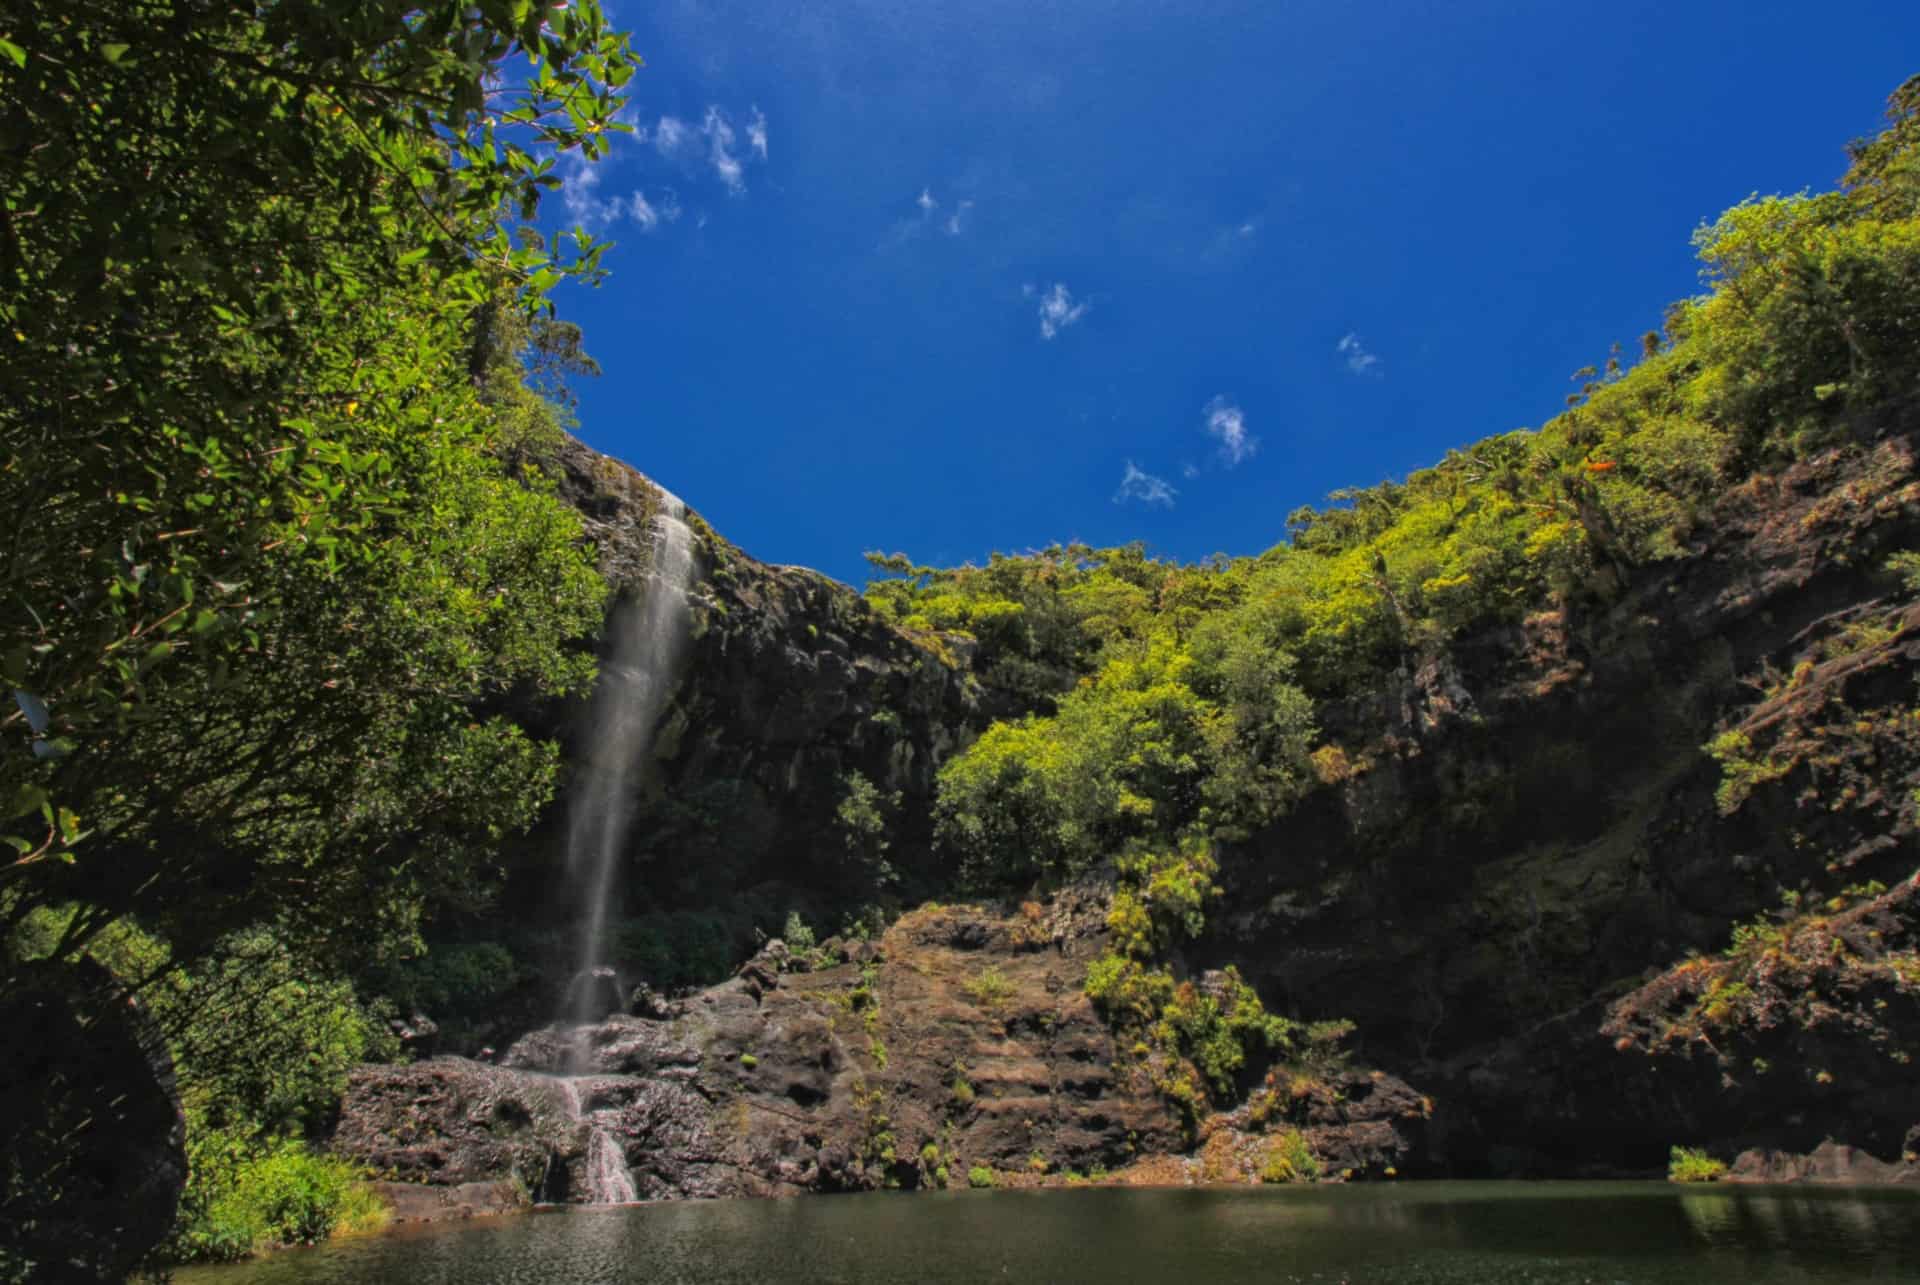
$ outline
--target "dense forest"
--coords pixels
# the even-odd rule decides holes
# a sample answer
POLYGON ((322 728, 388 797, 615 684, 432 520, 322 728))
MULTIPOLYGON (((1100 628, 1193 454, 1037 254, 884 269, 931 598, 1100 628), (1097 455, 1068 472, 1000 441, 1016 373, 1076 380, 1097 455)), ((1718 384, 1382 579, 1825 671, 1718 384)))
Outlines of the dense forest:
MULTIPOLYGON (((548 1021, 572 964, 561 919, 506 909, 550 902, 571 715, 591 683, 603 611, 627 591, 595 504, 629 481, 597 464, 581 490, 566 380, 593 372, 583 336, 544 302, 555 284, 598 277, 604 245, 535 228, 560 153, 602 154, 637 60, 594 1, 225 5, 187 0, 84 0, 0 20, 0 275, 0 468, 7 518, 0 656, 12 694, 0 767, 0 1021, 11 1101, 0 1123, 0 1276, 227 1257, 381 1221, 363 1166, 323 1145, 354 1065, 407 1059, 406 1018, 430 1012, 462 1053, 548 1021), (125 1139, 178 1106, 178 1137, 131 1161, 125 1139), (140 1195, 169 1164, 185 1164, 179 1208, 140 1195)), ((1577 630, 1704 549, 1721 506, 1801 467, 1850 467, 1862 494, 1897 490, 1877 446, 1912 429, 1920 399, 1920 77, 1893 94, 1885 133, 1853 144, 1836 191, 1745 201, 1697 232, 1704 287, 1634 345, 1584 372, 1560 416, 1457 449, 1429 468, 1292 512, 1267 552, 1185 565, 1130 547, 1061 546, 950 569, 874 553, 876 577, 858 597, 794 574, 777 583, 826 628, 910 676, 862 717, 862 739, 765 787, 716 749, 643 800, 610 961, 663 989, 720 981, 774 935, 796 947, 873 936, 919 902, 965 898, 1037 907, 1070 890, 1098 889, 1106 932, 1083 989, 1132 1064, 1189 1125, 1248 1101, 1251 1071, 1397 1049, 1394 1033, 1262 995, 1251 967, 1200 988, 1192 964, 1235 901, 1223 868, 1234 853, 1287 851, 1290 818, 1415 752, 1423 693, 1490 635, 1577 630)), ((1913 696, 1854 710, 1829 674, 1904 639, 1920 589, 1920 553, 1880 550, 1862 571, 1878 589, 1801 667, 1760 677, 1761 714, 1723 720, 1707 745, 1726 816, 1778 781, 1839 812, 1870 792, 1882 831, 1906 834, 1920 801, 1885 787, 1916 746, 1913 696)), ((1619 1015, 1622 1047, 1778 1022, 1767 990, 1786 969, 1840 1008, 1920 994, 1912 943, 1862 945, 1836 924, 1912 873, 1899 844, 1816 862, 1776 916, 1724 919, 1716 951, 1671 983, 1655 1030, 1619 1015)), ((735 640, 773 599, 745 557, 703 526, 705 633, 735 640)))

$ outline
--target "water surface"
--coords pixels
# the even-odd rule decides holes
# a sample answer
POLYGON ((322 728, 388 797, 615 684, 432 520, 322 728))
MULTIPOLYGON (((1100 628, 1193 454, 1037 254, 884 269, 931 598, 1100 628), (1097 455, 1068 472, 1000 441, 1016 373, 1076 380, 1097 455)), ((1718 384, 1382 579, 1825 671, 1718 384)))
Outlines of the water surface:
POLYGON ((1920 1281, 1920 1192, 1885 1189, 1682 1187, 1653 1183, 1423 1183, 1252 1190, 1074 1190, 898 1194, 682 1203, 565 1211, 401 1230, 384 1236, 280 1253, 251 1264, 180 1272, 181 1285, 343 1285, 348 1282, 399 1281, 411 1285, 530 1285, 540 1282, 754 1285, 791 1281, 873 1285, 896 1282, 1309 1282, 1400 1285, 1609 1285, 1616 1283, 1920 1281))

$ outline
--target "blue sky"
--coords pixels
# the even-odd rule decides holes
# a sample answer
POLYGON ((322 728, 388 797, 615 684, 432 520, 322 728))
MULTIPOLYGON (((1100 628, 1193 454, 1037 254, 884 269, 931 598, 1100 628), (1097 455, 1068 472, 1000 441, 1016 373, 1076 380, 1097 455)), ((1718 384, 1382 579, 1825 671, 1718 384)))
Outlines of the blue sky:
POLYGON ((863 583, 862 550, 879 548, 946 565, 1075 538, 1099 545, 1136 539, 1179 559, 1260 552, 1282 538, 1286 513, 1337 488, 1402 475, 1477 437, 1542 422, 1564 403, 1571 373, 1656 325, 1666 302, 1697 290, 1692 229, 1745 195, 1831 186, 1847 139, 1876 129, 1887 93, 1920 66, 1920 5, 1904 3, 1426 3, 836 0, 832 3, 609 0, 648 65, 632 82, 630 114, 640 130, 552 202, 553 219, 581 220, 614 242, 606 284, 559 297, 606 373, 581 387, 580 435, 673 489, 752 555, 863 583))

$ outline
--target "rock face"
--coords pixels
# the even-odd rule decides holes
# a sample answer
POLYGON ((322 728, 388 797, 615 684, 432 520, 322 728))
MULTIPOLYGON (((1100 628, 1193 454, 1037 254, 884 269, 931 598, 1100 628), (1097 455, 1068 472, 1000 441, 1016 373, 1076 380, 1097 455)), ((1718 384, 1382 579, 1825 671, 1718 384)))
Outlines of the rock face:
MULTIPOLYGON (((678 686, 656 733, 634 822, 628 865, 647 867, 653 888, 692 883, 707 891, 780 889, 780 901, 846 908, 872 900, 877 877, 897 878, 906 892, 939 883, 931 864, 930 811, 937 766, 989 721, 980 684, 966 669, 964 644, 912 639, 884 623, 855 590, 807 568, 764 564, 745 555, 690 513, 696 545, 693 637, 678 686), (848 831, 839 810, 852 793, 868 791, 885 833, 884 853, 864 835, 848 831)), ((603 574, 618 591, 637 585, 649 561, 659 488, 628 466, 570 441, 553 464, 561 496, 584 514, 603 574)), ((565 710, 529 711, 527 721, 565 739, 579 723, 565 710)), ((535 896, 549 871, 543 862, 525 872, 524 885, 535 896)))
MULTIPOLYGON (((1722 1181, 1737 1183, 1802 1183, 1920 1185, 1920 1156, 1910 1144, 1900 1161, 1887 1162, 1857 1148, 1826 1141, 1806 1155, 1756 1149, 1740 1153, 1722 1181)), ((1920 1143, 1920 1136, 1910 1136, 1909 1143, 1920 1143)))
MULTIPOLYGON (((1540 1176, 1663 1172, 1670 1145, 1708 1143, 1726 1157, 1754 1144, 1805 1152, 1828 1136, 1891 1157, 1920 1114, 1905 1053, 1920 1037, 1919 979, 1880 966, 1875 1022, 1856 1022, 1849 1002, 1727 1006, 1714 1048, 1667 1041, 1658 978, 1729 948, 1735 926, 1782 914, 1783 894, 1810 911, 1845 886, 1899 886, 1920 864, 1913 805, 1920 769, 1913 730, 1920 621, 1883 567, 1890 553, 1920 544, 1920 495, 1911 436, 1890 433, 1869 448, 1818 457, 1729 493, 1682 558, 1643 567, 1613 600, 1579 615, 1540 614, 1507 631, 1474 638, 1412 670, 1405 689, 1368 708, 1322 710, 1326 731, 1359 768, 1311 797, 1291 818, 1222 857, 1229 912, 1202 953, 1236 961, 1272 1005, 1355 1019, 1368 1057, 1405 1070, 1436 1095, 1435 1162, 1452 1173, 1540 1176), (1743 774, 1744 795, 1729 796, 1708 743, 1729 735, 1743 774)), ((1902 894, 1880 902, 1848 956, 1914 948, 1902 894)), ((1863 973, 1833 979, 1844 997, 1863 973)))
MULTIPOLYGON (((530 1200, 589 1200, 593 1133, 612 1138, 642 1200, 964 1184, 973 1168, 993 1169, 1005 1182, 1065 1182, 1067 1172, 1182 1181, 1258 1179, 1173 1161, 1196 1143, 1150 1085, 1135 1079, 1081 990, 1087 963, 1099 952, 1105 907, 1090 899, 1064 907, 1046 923, 972 907, 929 907, 905 916, 877 943, 834 944, 820 952, 764 951, 733 980, 688 997, 665 1019, 617 1015, 589 1028, 536 1030, 510 1049, 500 1067, 445 1057, 403 1067, 364 1067, 353 1078, 332 1146, 396 1180, 442 1186, 510 1182, 530 1200)), ((1425 1120, 1420 1096, 1387 1075, 1351 1072, 1306 1109, 1302 1132, 1329 1172, 1382 1173, 1406 1162, 1425 1120)), ((1241 1119, 1231 1126, 1243 1149, 1256 1149, 1268 1130, 1241 1119)))

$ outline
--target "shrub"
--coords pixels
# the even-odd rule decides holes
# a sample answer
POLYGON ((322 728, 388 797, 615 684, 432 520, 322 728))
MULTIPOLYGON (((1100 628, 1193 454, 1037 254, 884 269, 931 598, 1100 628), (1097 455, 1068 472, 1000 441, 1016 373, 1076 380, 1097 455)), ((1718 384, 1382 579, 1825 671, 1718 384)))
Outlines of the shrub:
POLYGON ((1671 1148, 1668 1181, 1680 1183, 1703 1183, 1717 1180, 1726 1173, 1727 1166, 1703 1150, 1676 1146, 1671 1148))
POLYGON ((983 1166, 974 1166, 968 1169, 968 1183, 970 1188, 981 1189, 989 1189, 995 1187, 997 1182, 996 1175, 990 1168, 983 1166))
POLYGON ((1260 1175, 1262 1183, 1275 1184, 1312 1181, 1320 1175, 1321 1167, 1304 1135, 1297 1129, 1288 1129, 1275 1136, 1270 1145, 1260 1175))
POLYGON ((299 1140, 283 1139, 255 1149, 228 1133, 209 1131, 198 1134, 190 1151, 191 1182, 183 1198, 179 1222, 167 1252, 178 1260, 234 1261, 275 1244, 309 1243, 336 1234, 373 1230, 384 1224, 389 1213, 371 1189, 359 1183, 360 1171, 343 1161, 313 1152, 299 1140))
POLYGON ((789 911, 782 932, 782 939, 792 951, 803 954, 814 949, 817 943, 815 933, 798 911, 789 911))
POLYGON ((963 984, 963 989, 976 1004, 985 1009, 997 1009, 1010 998, 1014 990, 1013 984, 997 966, 990 966, 975 977, 963 984))

